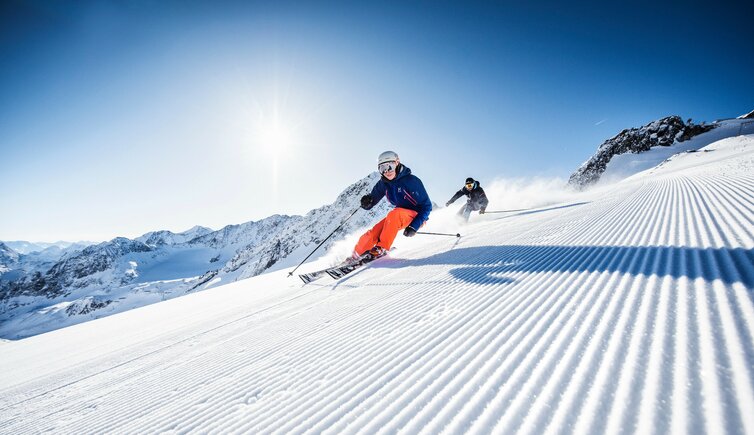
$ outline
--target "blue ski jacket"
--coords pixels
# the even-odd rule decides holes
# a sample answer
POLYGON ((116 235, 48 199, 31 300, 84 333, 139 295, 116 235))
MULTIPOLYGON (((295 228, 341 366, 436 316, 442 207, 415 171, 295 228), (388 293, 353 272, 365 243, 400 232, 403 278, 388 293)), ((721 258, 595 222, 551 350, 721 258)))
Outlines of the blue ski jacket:
POLYGON ((396 177, 392 180, 387 180, 383 175, 373 188, 370 194, 374 205, 381 200, 383 196, 386 196, 389 202, 397 207, 413 210, 418 213, 409 225, 416 231, 428 220, 432 208, 432 204, 428 195, 420 179, 411 173, 410 169, 404 165, 400 164, 397 169, 396 177))

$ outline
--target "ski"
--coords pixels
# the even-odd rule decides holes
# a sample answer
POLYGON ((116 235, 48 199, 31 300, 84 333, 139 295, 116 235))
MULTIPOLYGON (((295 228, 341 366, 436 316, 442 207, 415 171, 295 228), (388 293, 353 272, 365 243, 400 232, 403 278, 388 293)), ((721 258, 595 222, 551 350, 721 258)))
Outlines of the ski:
POLYGON ((302 280, 305 284, 307 284, 318 279, 323 276, 326 275, 326 270, 319 270, 321 271, 317 271, 298 275, 302 280))
POLYGON ((358 263, 342 266, 336 266, 325 271, 331 277, 336 280, 352 272, 368 262, 360 262, 358 263))
POLYGON ((341 264, 324 269, 308 273, 298 275, 302 280, 306 284, 307 284, 324 276, 329 274, 328 271, 339 268, 348 267, 354 264, 357 264, 363 260, 364 256, 356 259, 348 259, 341 263, 341 264))
POLYGON ((318 279, 325 275, 329 275, 334 279, 338 279, 371 262, 379 258, 381 258, 385 255, 375 258, 368 254, 365 254, 357 259, 349 259, 338 265, 324 269, 304 274, 299 274, 300 279, 306 284, 318 279))
POLYGON ((348 264, 333 267, 325 270, 326 273, 336 280, 341 278, 361 267, 373 261, 383 257, 384 255, 375 258, 370 255, 366 254, 355 261, 348 264))

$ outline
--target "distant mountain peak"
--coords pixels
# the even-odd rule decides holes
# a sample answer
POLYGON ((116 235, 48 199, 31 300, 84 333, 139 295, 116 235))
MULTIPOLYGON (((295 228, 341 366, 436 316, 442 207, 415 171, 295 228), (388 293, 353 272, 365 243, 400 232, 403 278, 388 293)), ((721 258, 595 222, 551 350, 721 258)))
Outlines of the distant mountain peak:
POLYGON ((199 233, 204 234, 209 233, 214 231, 210 228, 198 225, 191 227, 190 229, 183 232, 180 234, 197 234, 199 233))
POLYGON ((174 233, 168 230, 164 230, 149 232, 135 239, 149 246, 153 247, 169 245, 174 245, 188 242, 194 239, 213 232, 210 228, 203 227, 197 225, 186 231, 179 233, 174 233))
POLYGON ((0 274, 7 272, 12 269, 15 264, 19 261, 19 254, 14 250, 2 242, 0 242, 0 274))

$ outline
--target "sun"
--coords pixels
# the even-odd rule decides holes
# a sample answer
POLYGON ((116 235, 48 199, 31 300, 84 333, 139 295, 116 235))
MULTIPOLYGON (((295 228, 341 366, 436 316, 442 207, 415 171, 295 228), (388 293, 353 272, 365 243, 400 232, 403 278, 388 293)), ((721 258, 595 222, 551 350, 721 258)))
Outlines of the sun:
POLYGON ((273 119, 265 121, 258 126, 258 142, 270 157, 277 159, 284 157, 285 153, 289 150, 293 143, 293 130, 286 125, 277 117, 273 117, 273 119))
POLYGON ((285 161, 291 157, 296 145, 296 128, 281 115, 280 111, 274 109, 269 111, 259 111, 258 115, 252 125, 253 143, 259 157, 264 159, 266 168, 269 172, 269 179, 273 195, 277 195, 281 169, 285 165, 285 161))

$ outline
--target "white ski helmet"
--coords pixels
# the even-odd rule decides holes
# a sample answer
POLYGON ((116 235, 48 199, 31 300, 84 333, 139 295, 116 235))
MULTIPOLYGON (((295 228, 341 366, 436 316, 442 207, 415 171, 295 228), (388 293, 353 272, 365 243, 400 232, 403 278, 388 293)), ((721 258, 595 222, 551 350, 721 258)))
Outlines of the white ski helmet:
POLYGON ((396 152, 390 151, 386 151, 382 153, 381 153, 378 158, 378 165, 379 165, 386 162, 394 161, 398 162, 399 161, 399 157, 396 152))

